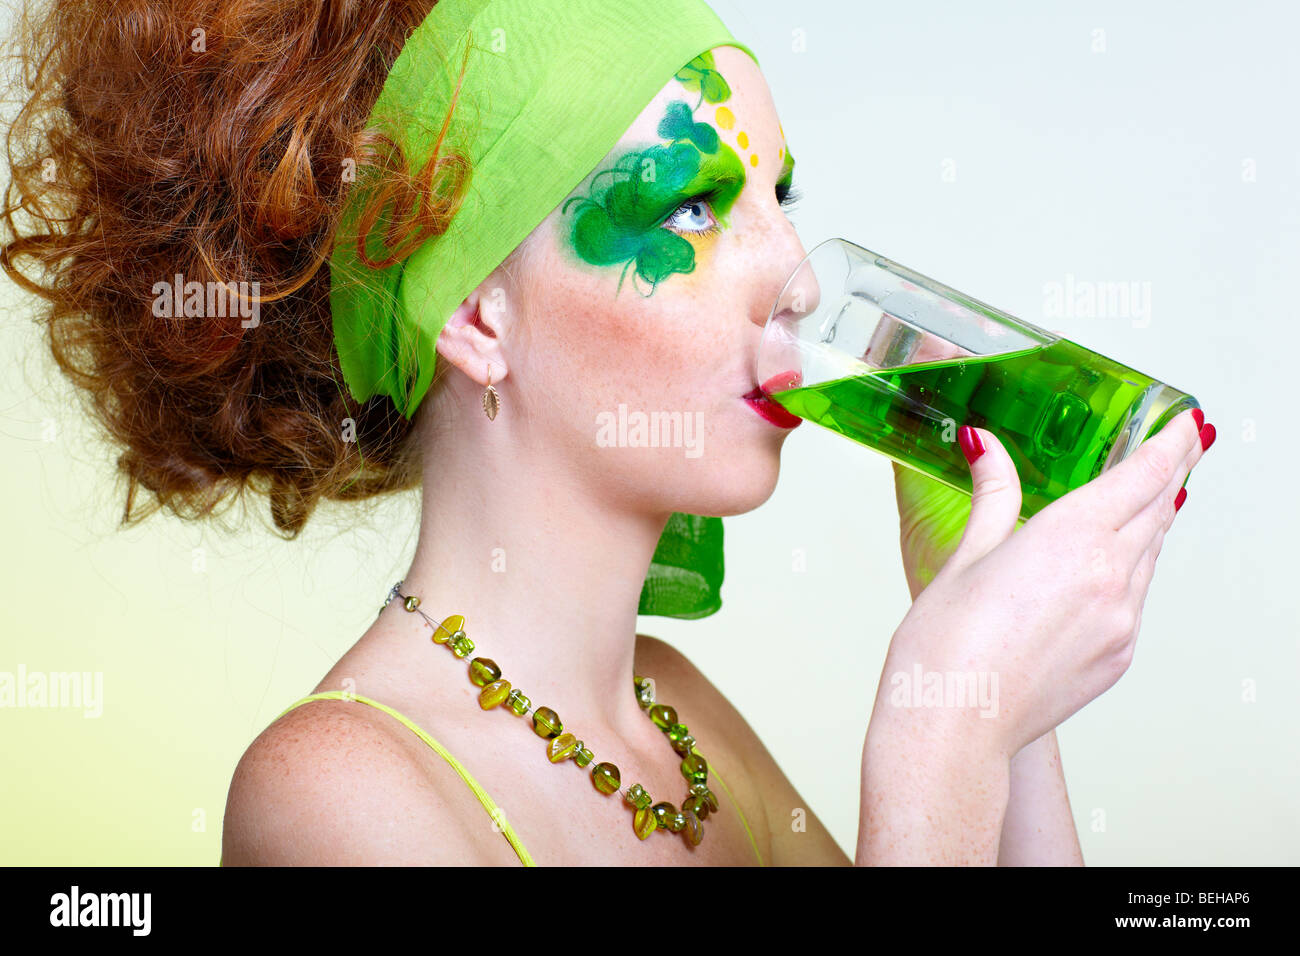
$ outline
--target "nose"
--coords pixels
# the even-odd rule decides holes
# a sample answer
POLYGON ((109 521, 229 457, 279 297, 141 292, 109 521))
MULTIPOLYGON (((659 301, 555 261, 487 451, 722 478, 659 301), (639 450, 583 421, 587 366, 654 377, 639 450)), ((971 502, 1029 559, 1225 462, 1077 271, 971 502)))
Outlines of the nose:
POLYGON ((774 321, 793 322, 814 311, 820 303, 820 288, 811 264, 807 259, 807 252, 789 220, 782 214, 782 234, 777 251, 773 253, 774 264, 771 268, 775 277, 775 290, 764 304, 768 307, 755 319, 765 325, 770 317, 774 321))
POLYGON ((807 252, 789 220, 783 212, 777 211, 778 224, 765 265, 772 284, 763 289, 763 298, 754 310, 756 322, 762 327, 756 359, 757 382, 762 389, 792 388, 803 376, 800 349, 800 320, 816 310, 820 302, 820 288, 807 252))

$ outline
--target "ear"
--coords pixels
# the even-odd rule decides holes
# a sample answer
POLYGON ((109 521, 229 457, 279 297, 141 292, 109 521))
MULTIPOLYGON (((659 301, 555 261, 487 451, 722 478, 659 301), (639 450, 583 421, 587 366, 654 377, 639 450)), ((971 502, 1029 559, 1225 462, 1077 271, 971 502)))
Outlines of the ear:
POLYGON ((505 289, 495 272, 464 300, 448 319, 437 339, 438 361, 447 361, 461 370, 467 377, 481 385, 486 385, 489 366, 494 384, 504 380, 508 372, 503 346, 507 331, 508 317, 504 303, 505 289))

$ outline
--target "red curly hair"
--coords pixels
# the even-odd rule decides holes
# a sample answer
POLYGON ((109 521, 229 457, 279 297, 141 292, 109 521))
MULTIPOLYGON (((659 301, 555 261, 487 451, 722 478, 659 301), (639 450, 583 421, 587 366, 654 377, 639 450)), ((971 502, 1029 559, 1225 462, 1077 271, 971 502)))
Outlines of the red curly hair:
POLYGON ((250 489, 268 496, 273 523, 286 538, 296 537, 320 499, 357 500, 419 486, 420 472, 412 426, 383 395, 359 405, 346 391, 332 339, 328 260, 348 192, 340 170, 351 161, 357 176, 383 185, 367 202, 361 222, 368 231, 390 201, 398 213, 385 218, 387 244, 397 258, 443 230, 461 202, 470 171, 466 159, 439 144, 415 174, 394 135, 365 125, 385 79, 406 38, 431 10, 434 0, 290 2, 286 0, 52 0, 38 22, 24 8, 18 35, 25 88, 23 107, 5 138, 11 178, 0 213, 0 266, 18 285, 42 299, 41 316, 53 357, 119 450, 118 469, 128 479, 122 525, 136 523, 164 506, 183 518, 201 518, 250 489), (154 315, 155 285, 180 273, 187 282, 259 282, 259 324, 249 328, 239 315, 195 317, 154 315), (36 279, 18 270, 20 260, 38 266, 36 279))

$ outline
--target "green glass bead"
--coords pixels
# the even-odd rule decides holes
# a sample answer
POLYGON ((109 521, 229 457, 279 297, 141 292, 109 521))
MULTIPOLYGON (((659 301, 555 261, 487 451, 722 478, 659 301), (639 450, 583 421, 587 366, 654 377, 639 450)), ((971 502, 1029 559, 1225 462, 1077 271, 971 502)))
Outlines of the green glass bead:
POLYGON ((708 766, 704 758, 694 753, 681 762, 681 775, 686 778, 686 783, 708 783, 708 766))
POLYGON ((706 760, 698 754, 690 754, 682 761, 680 768, 683 775, 690 783, 704 783, 707 779, 708 766, 706 760))
POLYGON ((694 795, 687 798, 682 805, 683 812, 691 811, 700 821, 706 820, 710 810, 706 800, 703 796, 694 795))
POLYGON ((636 694, 638 702, 642 709, 646 709, 655 703, 655 696, 654 685, 649 679, 640 677, 634 677, 634 684, 636 688, 636 694))
POLYGON ((516 688, 511 691, 508 698, 508 705, 513 712, 517 715, 522 716, 526 713, 530 705, 530 699, 516 688))
POLYGON ((563 725, 555 711, 548 707, 542 707, 534 710, 533 721, 533 727, 538 736, 548 739, 552 739, 560 735, 563 730, 563 725))
POLYGON ((507 697, 511 688, 509 681, 503 679, 495 681, 485 686, 479 695, 479 705, 483 710, 491 709, 501 704, 507 697))
POLYGON ((683 756, 689 755, 696 744, 695 738, 688 734, 679 740, 670 740, 670 745, 674 751, 683 756))
POLYGON ((501 673, 499 666, 489 658, 477 657, 470 663, 470 678, 473 683, 481 687, 500 679, 501 673))
POLYGON ((579 767, 586 767, 592 760, 595 757, 591 750, 587 749, 582 741, 579 741, 576 747, 572 758, 579 767))
POLYGON ((677 742, 683 741, 685 737, 689 736, 689 732, 687 726, 679 723, 673 723, 666 731, 670 741, 677 742))
POLYGON ((688 789, 691 796, 703 798, 710 812, 717 811, 718 805, 716 797, 706 783, 691 783, 688 789))
POLYGON ((561 762, 571 756, 577 744, 576 737, 571 733, 565 732, 550 740, 548 747, 548 759, 553 763, 561 762))
POLYGON ((638 783, 631 786, 625 794, 625 800, 637 809, 648 809, 653 801, 649 794, 646 792, 641 784, 638 783))
POLYGON ((652 810, 656 817, 661 828, 667 829, 671 829, 671 824, 673 820, 678 812, 676 807, 671 802, 663 801, 653 805, 652 810))
POLYGON ((459 658, 463 658, 469 655, 474 649, 474 643, 467 637, 463 631, 457 631, 449 643, 454 654, 459 658))
POLYGON ((415 596, 409 596, 405 598, 404 605, 406 611, 413 612, 420 606, 420 599, 415 596))
POLYGON ((649 708, 648 715, 654 724, 661 729, 666 731, 677 723, 677 715, 674 708, 665 704, 655 704, 649 708))
POLYGON ((648 838, 658 827, 658 820, 655 814, 648 808, 638 808, 634 814, 634 831, 641 840, 648 838))
POLYGON ((616 766, 608 762, 601 762, 592 768, 591 775, 593 784, 598 791, 607 795, 614 793, 618 790, 621 782, 620 773, 616 766))
POLYGON ((684 811, 678 815, 684 817, 684 824, 681 831, 685 840, 691 845, 698 845, 703 839, 703 828, 701 820, 694 812, 684 811))
POLYGON ((454 634, 460 633, 464 623, 464 615, 452 615, 444 620, 439 627, 435 629, 431 639, 436 643, 445 644, 451 639, 454 634))

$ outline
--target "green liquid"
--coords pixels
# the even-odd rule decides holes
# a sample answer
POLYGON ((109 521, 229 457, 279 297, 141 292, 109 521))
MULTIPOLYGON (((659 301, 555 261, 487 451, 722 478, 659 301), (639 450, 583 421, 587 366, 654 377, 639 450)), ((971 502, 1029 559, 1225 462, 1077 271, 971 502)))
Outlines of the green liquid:
POLYGON ((996 434, 1013 460, 1022 483, 1022 517, 1027 519, 1058 498, 1100 474, 1115 443, 1136 414, 1144 417, 1145 399, 1154 387, 1176 397, 1170 402, 1162 399, 1160 413, 1133 441, 1149 438, 1177 413, 1197 405, 1194 399, 1062 337, 1049 345, 993 356, 974 356, 855 375, 815 385, 773 392, 770 396, 794 415, 834 430, 970 495, 972 489, 970 471, 956 438, 960 425, 978 426, 996 434))

